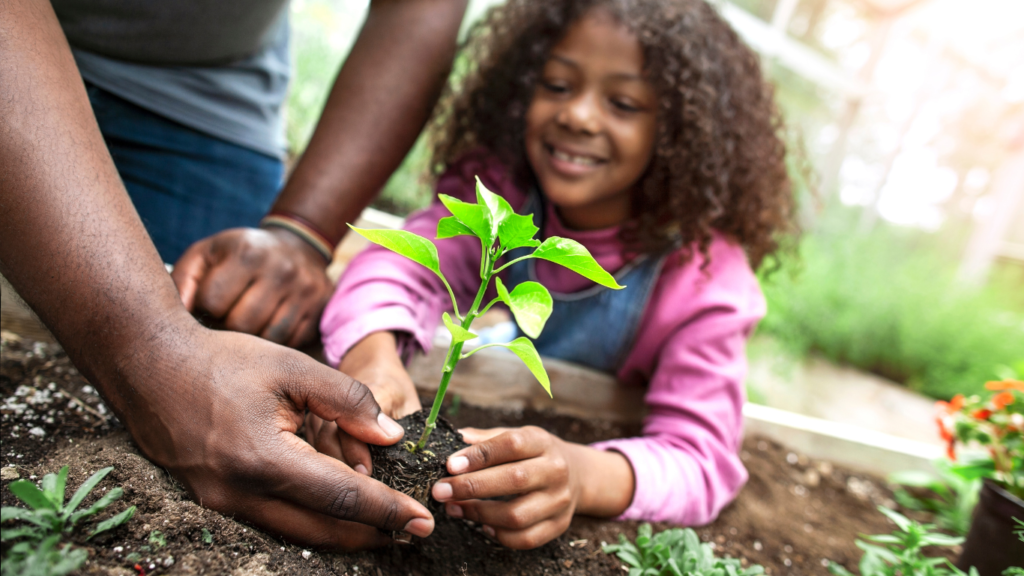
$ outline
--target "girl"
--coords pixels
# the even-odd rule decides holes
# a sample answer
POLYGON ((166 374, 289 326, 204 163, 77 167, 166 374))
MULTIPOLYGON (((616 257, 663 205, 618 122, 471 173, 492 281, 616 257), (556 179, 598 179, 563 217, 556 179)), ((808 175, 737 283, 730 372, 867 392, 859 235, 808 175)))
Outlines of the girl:
MULTIPOLYGON (((511 548, 534 548, 565 531, 574 513, 695 525, 711 522, 748 478, 737 454, 741 436, 745 341, 766 309, 754 272, 793 229, 793 206, 778 113, 756 57, 704 0, 568 0, 552 5, 531 0, 511 0, 475 28, 470 41, 474 65, 452 93, 437 122, 433 166, 444 167, 436 191, 474 202, 474 175, 522 213, 532 213, 543 238, 554 234, 581 242, 627 289, 609 291, 557 265, 532 259, 509 268, 502 280, 510 287, 532 277, 549 287, 555 299, 553 314, 536 346, 541 353, 614 373, 624 385, 647 385, 644 435, 585 446, 567 443, 538 428, 463 431, 471 446, 448 459, 451 476, 436 483, 432 493, 449 515, 480 522, 485 532, 511 548)), ((398 417, 420 408, 414 387, 402 365, 401 351, 428 349, 442 312, 451 308, 445 288, 431 271, 375 245, 351 262, 323 316, 321 327, 328 361, 370 386, 382 407, 398 417)), ((479 282, 479 242, 471 237, 436 240, 444 273, 467 306, 479 282)), ((314 425, 317 446, 367 471, 366 450, 338 439, 336 426, 314 425)), ((447 211, 436 201, 432 207, 409 218, 406 229, 430 238, 447 211)))

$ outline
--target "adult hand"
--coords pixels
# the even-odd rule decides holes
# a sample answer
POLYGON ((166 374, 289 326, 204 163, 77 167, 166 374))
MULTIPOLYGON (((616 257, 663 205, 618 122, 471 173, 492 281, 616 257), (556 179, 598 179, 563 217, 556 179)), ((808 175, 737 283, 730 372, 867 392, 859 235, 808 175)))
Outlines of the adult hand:
POLYGON ((141 377, 146 393, 129 398, 123 419, 144 454, 182 481, 199 504, 245 520, 272 532, 308 545, 356 549, 387 543, 389 539, 377 530, 402 530, 424 538, 433 530, 434 522, 429 512, 415 500, 354 471, 340 461, 321 454, 295 434, 307 409, 360 441, 384 445, 394 443, 404 436, 400 426, 380 411, 369 390, 356 381, 299 353, 248 335, 213 331, 196 326, 188 337, 179 339, 187 343, 182 350, 162 350, 160 355, 139 354, 123 370, 131 382, 141 377))
POLYGON ((454 453, 448 459, 447 469, 454 476, 437 481, 432 490, 433 498, 444 503, 448 516, 467 519, 482 524, 484 532, 510 548, 519 549, 535 548, 561 535, 569 526, 583 492, 580 476, 581 465, 578 452, 588 448, 568 443, 538 427, 528 426, 514 429, 499 428, 484 430, 469 428, 461 429, 464 439, 473 446, 454 453), (518 497, 508 501, 486 499, 514 495, 518 497))
POLYGON ((333 291, 333 285, 327 277, 324 258, 300 238, 288 231, 239 228, 224 231, 193 244, 176 263, 172 275, 186 309, 192 312, 206 312, 222 322, 227 329, 257 335, 270 341, 296 348, 317 338, 319 317, 333 291))
MULTIPOLYGON (((382 412, 397 419, 422 409, 414 384, 405 369, 396 351, 396 341, 392 332, 378 332, 369 335, 354 346, 341 361, 339 370, 362 382, 372 393, 382 412)), ((368 475, 373 471, 368 448, 365 443, 340 429, 335 422, 326 421, 311 412, 306 419, 306 440, 320 452, 343 461, 360 473, 368 475)))

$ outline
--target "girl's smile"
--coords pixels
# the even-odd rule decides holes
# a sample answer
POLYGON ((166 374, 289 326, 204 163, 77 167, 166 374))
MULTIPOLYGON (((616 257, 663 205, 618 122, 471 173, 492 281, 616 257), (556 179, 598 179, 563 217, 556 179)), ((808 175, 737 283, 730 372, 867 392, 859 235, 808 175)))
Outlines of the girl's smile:
POLYGON ((642 47, 630 31, 604 10, 594 10, 570 27, 564 38, 554 47, 541 75, 526 116, 525 147, 531 166, 546 197, 555 205, 566 224, 577 229, 595 229, 619 224, 630 217, 632 189, 647 167, 653 152, 657 118, 655 90, 644 76, 642 47))

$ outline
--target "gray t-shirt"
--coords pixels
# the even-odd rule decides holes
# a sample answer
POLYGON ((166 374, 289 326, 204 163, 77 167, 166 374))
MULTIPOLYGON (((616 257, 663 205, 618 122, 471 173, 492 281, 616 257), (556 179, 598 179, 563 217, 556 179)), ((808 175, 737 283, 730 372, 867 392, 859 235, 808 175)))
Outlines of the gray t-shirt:
POLYGON ((288 16, 286 0, 175 0, 168 2, 148 0, 52 0, 84 80, 150 111, 199 131, 271 156, 283 157, 286 149, 283 125, 283 109, 290 77, 288 16))

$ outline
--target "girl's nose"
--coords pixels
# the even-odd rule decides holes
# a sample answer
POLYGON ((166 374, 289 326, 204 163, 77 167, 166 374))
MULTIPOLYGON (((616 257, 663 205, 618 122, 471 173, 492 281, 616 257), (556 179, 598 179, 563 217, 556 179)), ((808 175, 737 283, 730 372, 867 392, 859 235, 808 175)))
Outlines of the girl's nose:
POLYGON ((600 116, 599 103, 595 95, 583 93, 566 102, 556 118, 560 125, 571 131, 590 135, 597 134, 600 130, 600 116))

